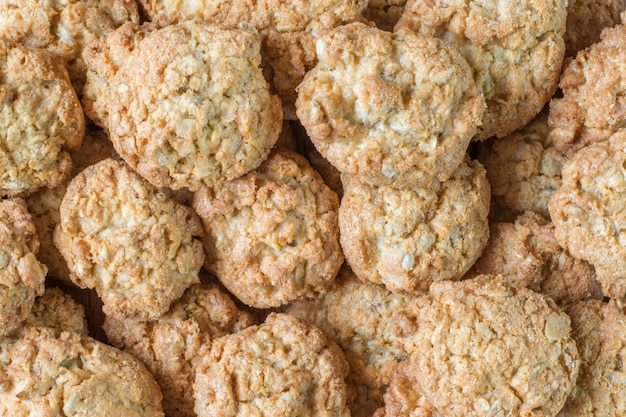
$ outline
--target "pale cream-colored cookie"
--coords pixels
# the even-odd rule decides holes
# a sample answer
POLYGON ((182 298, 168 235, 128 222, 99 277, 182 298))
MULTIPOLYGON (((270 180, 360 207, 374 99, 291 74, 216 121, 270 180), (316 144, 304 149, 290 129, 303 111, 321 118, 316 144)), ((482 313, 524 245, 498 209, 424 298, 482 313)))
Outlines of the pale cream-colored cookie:
POLYGON ((60 208, 60 221, 54 232, 54 243, 68 264, 71 281, 83 288, 95 288, 103 302, 103 312, 118 318, 134 317, 139 320, 154 320, 167 311, 172 301, 180 297, 190 285, 199 282, 198 273, 204 259, 201 242, 194 237, 201 235, 201 224, 193 210, 176 202, 147 182, 122 162, 109 158, 87 168, 72 179, 63 198, 60 208))
POLYGON ((68 151, 80 146, 84 132, 85 124, 82 108, 70 82, 63 62, 49 52, 17 45, 13 46, 6 42, 0 40, 0 195, 5 196, 23 195, 42 187, 55 187, 69 175, 71 168, 71 161, 68 151))
POLYGON ((600 34, 603 28, 615 26, 620 23, 620 14, 626 7, 626 1, 622 0, 568 0, 566 30, 564 37, 566 49, 566 56, 575 56, 577 52, 590 46, 600 40, 600 34))
POLYGON ((434 280, 457 280, 463 277, 479 256, 489 237, 488 216, 490 189, 483 166, 476 161, 468 161, 457 169, 451 178, 443 182, 435 181, 427 186, 417 186, 400 189, 382 186, 376 187, 365 184, 353 177, 343 176, 344 194, 339 211, 340 242, 346 259, 356 274, 361 280, 384 285, 392 291, 426 291, 434 280))
POLYGON ((343 261, 343 256, 339 243, 339 232, 337 221, 339 201, 335 193, 328 188, 320 176, 308 163, 304 157, 290 151, 276 149, 259 168, 240 178, 212 187, 204 187, 195 193, 193 206, 201 217, 206 235, 203 240, 206 256, 205 267, 216 275, 229 291, 247 305, 258 308, 277 307, 302 297, 311 297, 325 291, 337 274, 343 261))
POLYGON ((256 318, 250 313, 239 309, 230 297, 214 284, 197 284, 188 288, 181 298, 173 303, 169 311, 154 322, 141 322, 131 319, 118 320, 107 315, 103 326, 109 340, 115 346, 131 354, 145 364, 154 376, 159 385, 164 396, 163 401, 164 412, 170 417, 195 417, 192 384, 195 377, 195 369, 198 363, 207 352, 213 339, 236 332, 257 323, 256 318))
POLYGON ((402 14, 407 0, 370 0, 367 7, 363 13, 364 17, 372 21, 381 29, 389 31, 393 31, 394 26, 397 22, 402 14))
POLYGON ((463 160, 469 143, 481 121, 485 102, 475 87, 469 66, 454 47, 439 39, 418 35, 409 30, 401 30, 392 34, 357 22, 336 29, 317 41, 318 64, 308 73, 298 88, 297 114, 317 150, 341 172, 358 177, 363 181, 376 185, 408 186, 417 183, 448 179, 463 160))
POLYGON ((259 417, 264 416, 283 417, 299 415, 313 417, 350 417, 350 410, 346 404, 347 392, 345 377, 348 372, 348 365, 339 347, 328 339, 320 330, 290 315, 273 313, 260 326, 253 326, 231 335, 224 336, 214 341, 209 354, 204 356, 196 371, 196 377, 193 386, 196 401, 195 410, 199 417, 217 416, 222 417, 259 417))
POLYGON ((70 416, 163 417, 161 403, 162 395, 153 377, 139 361, 128 354, 90 338, 71 332, 57 332, 49 328, 31 328, 9 348, 9 361, 0 371, 0 415, 20 417, 33 416, 70 416))
POLYGON ((570 318, 549 299, 528 289, 514 289, 506 286, 498 277, 484 275, 475 279, 458 282, 435 282, 421 302, 413 303, 403 310, 406 314, 402 323, 407 331, 407 347, 411 352, 410 359, 400 364, 384 397, 386 417, 404 416, 463 417, 530 416, 555 416, 563 406, 576 381, 580 364, 576 345, 570 334, 570 318))
POLYGON ((584 147, 580 150, 563 166, 562 173, 563 184, 552 196, 549 206, 550 215, 555 227, 555 236, 560 245, 570 252, 572 256, 587 261, 595 267, 597 279, 602 285, 603 293, 609 297, 619 299, 626 296, 626 212, 625 208, 626 184, 626 131, 619 131, 608 140, 584 147))
POLYGON ((177 189, 186 187, 193 191, 204 185, 210 186, 238 177, 255 168, 266 158, 279 135, 282 124, 282 112, 279 98, 272 95, 259 67, 261 60, 259 35, 251 31, 225 28, 198 23, 184 22, 154 31, 144 37, 134 48, 110 81, 110 90, 108 96, 108 130, 115 149, 129 165, 155 186, 177 189))
POLYGON ((17 329, 29 314, 37 295, 42 295, 44 291, 44 284, 47 268, 37 260, 36 255, 39 245, 35 228, 25 202, 20 199, 0 200, 0 338, 8 335, 17 329))
POLYGON ((564 0, 539 0, 528 2, 501 0, 462 0, 458 1, 440 0, 427 1, 408 0, 403 14, 395 28, 410 28, 421 34, 439 37, 455 45, 472 67, 478 90, 484 95, 487 105, 482 127, 474 139, 483 140, 493 136, 502 137, 524 126, 536 116, 553 95, 556 89, 565 51, 563 36, 565 32, 568 2, 564 0))

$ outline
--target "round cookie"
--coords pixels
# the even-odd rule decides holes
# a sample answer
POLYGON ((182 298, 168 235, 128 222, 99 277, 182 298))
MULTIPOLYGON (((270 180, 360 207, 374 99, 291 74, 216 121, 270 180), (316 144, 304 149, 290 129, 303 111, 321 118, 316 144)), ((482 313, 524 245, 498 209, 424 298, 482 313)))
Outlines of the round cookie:
POLYGON ((0 196, 23 195, 42 187, 55 187, 68 176, 71 168, 71 161, 68 151, 80 147, 85 127, 85 121, 80 103, 73 89, 62 61, 45 51, 17 45, 13 47, 0 39, 0 196))
POLYGON ((490 189, 482 165, 476 161, 467 161, 457 169, 451 178, 444 182, 435 181, 426 186, 417 186, 400 189, 389 187, 373 187, 358 181, 353 177, 343 176, 344 194, 339 211, 340 242, 346 259, 360 280, 385 285, 390 291, 426 291, 434 280, 458 280, 466 273, 479 256, 489 237, 488 218, 490 189))
POLYGON ((271 94, 259 66, 261 62, 259 35, 247 30, 230 29, 190 22, 185 22, 153 31, 139 42, 110 81, 110 90, 108 96, 108 130, 116 151, 132 168, 157 187, 166 186, 175 189, 186 187, 193 191, 204 185, 211 186, 223 181, 234 179, 257 167, 267 156, 278 137, 282 126, 282 112, 279 98, 271 94))
POLYGON ((444 39, 456 46, 472 68, 478 90, 484 95, 487 105, 482 126, 473 140, 483 140, 493 136, 502 137, 524 126, 534 118, 551 98, 556 89, 565 51, 563 36, 565 31, 567 12, 567 0, 540 0, 529 2, 520 2, 505 0, 465 0, 453 2, 442 0, 425 1, 409 0, 395 29, 408 28, 424 35, 429 35, 444 39))
POLYGON ((600 34, 603 28, 615 26, 620 23, 620 13, 626 9, 626 0, 568 0, 566 30, 564 36, 566 51, 565 56, 575 56, 577 52, 590 46, 600 40, 600 34))
POLYGON ((550 215, 555 227, 555 236, 560 245, 569 251, 573 257, 585 260, 594 266, 597 277, 606 296, 618 299, 626 296, 626 213, 624 209, 624 197, 626 193, 626 131, 622 130, 613 135, 609 140, 590 145, 580 150, 564 164, 562 171, 563 184, 552 196, 549 206, 550 215))
POLYGON ((320 176, 308 163, 304 157, 290 151, 276 149, 259 168, 240 178, 211 187, 203 187, 195 193, 193 205, 202 220, 205 232, 204 243, 206 258, 205 267, 216 275, 226 288, 245 304, 258 308, 277 307, 302 297, 311 297, 325 291, 337 274, 343 261, 343 255, 340 248, 337 221, 339 201, 335 193, 328 188, 320 176))
POLYGON ((337 28, 317 41, 318 63, 298 86, 297 114, 317 150, 342 173, 357 176, 363 181, 375 185, 393 185, 399 187, 449 178, 463 160, 470 140, 477 130, 484 108, 484 100, 475 87, 469 67, 461 55, 449 44, 436 38, 421 36, 407 30, 391 33, 356 23, 337 28))
POLYGON ((370 0, 367 7, 363 13, 363 16, 367 19, 374 22, 378 28, 392 32, 394 27, 402 14, 407 0, 370 0))
POLYGON ((475 279, 458 282, 435 282, 422 302, 411 304, 405 311, 404 324, 409 331, 407 335, 407 348, 411 353, 410 359, 400 364, 384 397, 386 417, 405 416, 487 417, 506 416, 554 416, 563 406, 576 381, 580 365, 576 345, 570 334, 570 320, 550 299, 530 290, 508 288, 498 277, 485 275, 475 279))
POLYGON ((350 411, 346 405, 347 391, 344 378, 348 372, 348 366, 339 347, 333 343, 319 330, 291 316, 273 313, 259 326, 253 326, 232 335, 224 336, 214 341, 209 354, 204 356, 196 371, 196 378, 193 385, 196 402, 195 411, 199 417, 218 416, 222 417, 241 416, 251 417, 262 416, 284 417, 298 415, 314 417, 350 417, 350 411))
POLYGON ((164 412, 170 417, 195 417, 192 385, 195 377, 195 367, 210 347, 211 341, 215 338, 236 332, 257 323, 257 319, 250 313, 242 310, 215 284, 197 284, 188 288, 180 299, 173 303, 169 311, 155 321, 149 322, 141 322, 131 319, 118 320, 107 315, 103 327, 111 344, 131 354, 142 362, 155 377, 164 396, 163 401, 164 412))
POLYGON ((110 158, 87 168, 73 178, 68 186, 60 207, 60 221, 54 231, 54 243, 68 264, 71 281, 83 288, 95 288, 103 303, 103 313, 120 318, 133 317, 139 320, 154 320, 167 311, 171 302, 181 296, 190 285, 199 282, 198 273, 204 259, 201 242, 194 237, 201 234, 201 224, 192 209, 176 202, 150 184, 121 162, 110 158))
POLYGON ((9 353, 9 363, 0 370, 0 415, 21 416, 45 415, 56 416, 78 416, 163 417, 161 402, 162 396, 154 379, 141 363, 130 355, 88 337, 83 337, 73 332, 55 333, 53 329, 31 328, 11 346, 9 353))
POLYGON ((569 60, 564 67, 559 84, 563 97, 551 100, 549 116, 550 138, 556 148, 570 157, 578 150, 593 143, 607 140, 613 133, 626 126, 626 107, 622 105, 624 92, 626 88, 626 50, 622 47, 626 41, 626 25, 620 24, 615 27, 603 30, 601 34, 601 40, 577 54, 575 59, 569 60))
POLYGON ((36 296, 44 293, 44 281, 47 268, 37 260, 36 255, 39 245, 34 224, 23 200, 17 199, 11 200, 0 200, 0 338, 8 335, 19 328, 28 315, 32 307, 36 296))

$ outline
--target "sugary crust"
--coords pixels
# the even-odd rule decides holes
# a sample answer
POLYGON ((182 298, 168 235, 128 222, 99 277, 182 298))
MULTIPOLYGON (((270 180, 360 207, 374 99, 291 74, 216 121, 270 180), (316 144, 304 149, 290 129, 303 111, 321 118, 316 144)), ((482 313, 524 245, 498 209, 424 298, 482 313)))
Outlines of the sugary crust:
POLYGON ((23 324, 24 328, 35 327, 46 327, 54 329, 59 333, 65 331, 77 333, 83 336, 88 336, 88 330, 84 307, 78 303, 69 295, 65 293, 59 288, 51 287, 45 290, 44 294, 36 298, 33 306, 23 324))
POLYGON ((232 335, 224 336, 214 341, 209 355, 204 356, 196 372, 196 378, 193 386, 196 403, 195 411, 199 417, 262 416, 270 415, 276 417, 300 415, 313 417, 350 416, 350 411, 346 405, 347 391, 344 378, 348 372, 348 366, 339 347, 333 343, 319 330, 291 316, 272 313, 262 325, 250 327, 232 335))
POLYGON ((600 40, 600 33, 603 28, 615 26, 620 23, 620 14, 626 7, 626 1, 622 0, 569 0, 567 8, 568 15, 567 16, 566 31, 564 35, 566 50, 566 56, 575 56, 577 52, 590 46, 600 40))
POLYGON ((80 146, 84 132, 85 124, 82 108, 70 82, 63 62, 46 51, 31 49, 21 46, 13 46, 0 40, 0 146, 0 195, 14 196, 27 193, 42 187, 55 187, 68 176, 71 168, 71 163, 68 151, 80 146))
POLYGON ((90 338, 71 332, 56 334, 52 329, 32 328, 11 346, 9 352, 10 360, 0 371, 0 415, 23 417, 36 415, 109 416, 132 417, 142 416, 151 417, 163 417, 160 391, 154 379, 141 363, 130 355, 90 338))
POLYGON ((626 317, 624 313, 614 302, 604 303, 594 300, 579 303, 567 310, 572 322, 572 335, 578 346, 581 363, 580 371, 576 384, 563 409, 557 416, 562 417, 615 416, 624 415, 626 411, 626 398, 624 394, 626 386, 623 376, 623 368, 624 352, 626 348, 626 317))
POLYGON ((481 120, 484 104, 482 96, 477 92, 467 63, 451 45, 436 38, 420 36, 408 30, 401 30, 393 34, 357 22, 337 28, 317 41, 318 65, 308 73, 298 88, 297 114, 318 151, 342 173, 354 175, 371 184, 405 186, 416 183, 447 179, 463 160, 467 147, 481 120))
POLYGON ((606 140, 616 131, 626 126, 626 107, 621 104, 626 82, 626 51, 623 47, 626 42, 626 25, 622 24, 603 30, 601 36, 601 40, 588 48, 579 52, 575 58, 567 61, 560 79, 559 85, 563 93, 563 98, 555 98, 551 101, 549 117, 550 137, 556 148, 570 156, 580 149, 593 143, 606 140))
POLYGON ((19 199, 0 200, 0 339, 16 330, 27 316, 33 305, 35 297, 44 293, 44 281, 47 268, 37 260, 36 255, 39 245, 34 224, 23 200, 19 199))
POLYGON ((68 264, 71 281, 83 288, 95 288, 103 302, 103 312, 118 318, 133 317, 139 320, 154 320, 167 311, 171 302, 180 297, 191 284, 199 282, 198 273, 204 259, 201 242, 193 237, 201 235, 201 223, 191 208, 175 202, 159 191, 121 162, 109 158, 87 168, 73 178, 68 187, 60 207, 60 222, 55 229, 54 242, 68 264))
POLYGON ((530 290, 508 288, 498 277, 484 275, 475 279, 458 282, 442 281, 433 283, 428 296, 404 309, 403 323, 408 330, 413 323, 413 330, 407 334, 407 347, 411 352, 410 359, 400 364, 385 395, 385 416, 481 417, 510 416, 543 417, 557 415, 575 383, 579 368, 579 362, 576 344, 570 336, 570 320, 551 300, 530 290))
POLYGON ((483 167, 476 161, 467 161, 457 169, 451 178, 444 182, 435 181, 428 186, 416 186, 402 189, 369 186, 351 177, 343 176, 344 194, 339 211, 340 242, 347 261, 361 280, 384 285, 392 291, 425 291, 434 280, 456 280, 461 278, 478 258, 489 237, 488 218, 490 190, 483 167))
POLYGON ((389 31, 393 31, 394 26, 397 22, 402 14, 407 0, 370 0, 368 6, 363 13, 363 16, 367 19, 374 22, 378 28, 389 31))
POLYGON ((255 168, 265 159, 278 137, 282 124, 282 112, 279 98, 270 94, 268 85, 261 73, 260 36, 250 31, 187 22, 166 27, 150 33, 133 49, 111 80, 108 98, 108 127, 115 149, 129 165, 156 186, 176 189, 186 187, 193 191, 204 185, 210 186, 238 177, 255 168))
POLYGON ((195 193, 193 206, 201 217, 206 235, 204 239, 206 258, 205 267, 216 275, 226 288, 245 304, 259 308, 277 307, 301 297, 311 297, 325 291, 337 274, 343 261, 343 256, 339 243, 337 220, 339 202, 335 193, 328 188, 319 175, 302 156, 287 150, 275 150, 259 168, 240 178, 210 188, 205 186, 195 193))
POLYGON ((474 78, 479 91, 483 94, 487 103, 487 109, 483 117, 483 124, 474 140, 483 140, 493 136, 502 137, 522 127, 532 120, 550 99, 556 89, 565 51, 563 36, 565 30, 567 13, 565 0, 539 0, 528 2, 521 2, 505 0, 463 0, 459 1, 439 0, 427 1, 409 0, 395 30, 404 27, 425 35, 437 36, 455 44, 474 71, 474 78))
POLYGON ((626 131, 620 131, 606 141, 587 146, 576 153, 562 168, 563 185, 552 195, 549 206, 550 214, 555 227, 555 236, 560 245, 567 249, 574 257, 585 260, 595 267, 597 278, 601 285, 606 296, 619 299, 626 296, 626 214, 624 210, 626 190, 626 131))
POLYGON ((103 327, 110 342, 115 346, 131 354, 143 362, 155 377, 164 396, 163 409, 169 417, 195 417, 192 384, 195 377, 195 367, 210 347, 211 341, 215 338, 236 332, 257 323, 256 318, 250 313, 239 309, 232 300, 216 284, 197 284, 188 288, 181 298, 171 305, 170 310, 156 321, 143 323, 132 319, 118 320, 112 317, 106 317, 103 327))

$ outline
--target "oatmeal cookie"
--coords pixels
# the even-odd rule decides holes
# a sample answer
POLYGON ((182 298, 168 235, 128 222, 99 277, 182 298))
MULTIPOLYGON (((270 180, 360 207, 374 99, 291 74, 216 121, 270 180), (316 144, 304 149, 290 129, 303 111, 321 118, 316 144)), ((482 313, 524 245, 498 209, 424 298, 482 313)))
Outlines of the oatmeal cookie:
POLYGON ((460 282, 441 281, 433 283, 428 296, 421 302, 411 304, 405 311, 404 324, 409 331, 407 341, 411 354, 410 359, 399 364, 385 397, 385 417, 404 416, 487 417, 504 416, 554 416, 563 406, 576 381, 580 364, 576 345, 570 334, 570 320, 550 299, 528 289, 515 289, 507 287, 497 276, 484 276, 460 282))
POLYGON ((404 12, 395 28, 410 28, 423 35, 437 36, 455 45, 472 67, 478 90, 484 95, 487 105, 482 125, 474 140, 483 140, 492 136, 503 137, 524 126, 536 116, 553 95, 556 89, 565 51, 563 36, 566 29, 567 0, 540 0, 529 2, 502 0, 463 0, 459 1, 439 0, 428 1, 408 0, 404 12))
POLYGON ((27 317, 32 307, 36 296, 44 294, 44 281, 47 268, 37 260, 36 255, 39 245, 34 224, 23 200, 19 199, 12 200, 0 200, 0 339, 16 330, 27 317))
POLYGON ((84 307, 67 294, 60 289, 55 287, 50 287, 45 290, 44 294, 36 298, 33 306, 29 314, 24 321, 23 326, 24 330, 31 327, 46 327, 55 329, 59 332, 67 331, 77 333, 83 336, 88 336, 88 329, 84 307))
POLYGON ((606 296, 618 299, 626 296, 626 212, 625 208, 626 184, 626 131, 622 130, 612 136, 609 140, 590 145, 580 150, 563 166, 562 172, 563 184, 553 195, 549 204, 550 215, 555 227, 555 236, 560 245, 569 251, 573 257, 585 260, 595 267, 596 275, 606 296))
POLYGON ((397 22, 402 14, 407 0, 370 0, 367 7, 363 13, 363 16, 367 19, 374 22, 378 28, 388 31, 393 31, 394 26, 397 22))
POLYGON ((421 36, 407 30, 391 33, 357 23, 340 27, 318 40, 317 47, 319 63, 308 73, 298 88, 297 113, 311 140, 320 153, 343 173, 360 177, 362 181, 375 185, 394 185, 398 187, 416 183, 447 179, 463 160, 467 147, 481 120, 484 104, 484 100, 475 87, 469 67, 461 55, 449 44, 436 38, 421 36))
POLYGON ((603 28, 612 27, 620 23, 620 13, 626 9, 626 0, 568 0, 566 30, 564 36, 566 51, 566 56, 575 56, 577 52, 590 46, 600 40, 600 33, 603 28))
POLYGON ((18 46, 11 46, 0 39, 0 196, 12 196, 23 195, 42 187, 55 187, 70 174, 71 163, 68 151, 80 147, 85 127, 85 121, 80 103, 71 85, 63 62, 46 51, 18 46))
POLYGON ((206 256, 205 267, 216 275, 229 291, 247 305, 258 308, 277 307, 301 297, 311 297, 325 291, 337 274, 343 261, 343 256, 339 243, 337 220, 339 202, 336 194, 327 187, 320 176, 308 163, 304 157, 287 150, 275 150, 259 168, 240 178, 212 187, 204 187, 195 193, 193 206, 201 217, 206 235, 203 240, 206 256))
POLYGON ((199 281, 198 272, 203 262, 202 243, 194 237, 201 234, 201 224, 192 209, 177 203, 152 186, 123 163, 110 158, 87 168, 72 179, 63 198, 60 208, 60 221, 54 231, 54 243, 68 264, 71 281, 83 288, 95 288, 103 303, 103 313, 119 318, 133 317, 139 320, 154 320, 167 311, 172 301, 180 297, 188 286, 199 281))
POLYGON ((115 346, 131 354, 142 362, 155 377, 164 396, 163 401, 164 412, 170 417, 195 417, 192 384, 195 377, 195 369, 203 354, 207 354, 212 339, 236 332, 257 323, 256 319, 252 314, 238 308, 230 297, 214 284, 197 284, 188 288, 181 298, 172 304, 170 310, 156 321, 148 322, 141 322, 131 319, 120 320, 107 316, 103 326, 110 342, 115 346))
POLYGON ((164 417, 160 403, 162 396, 154 379, 141 363, 130 355, 88 337, 81 337, 78 333, 70 332, 55 333, 52 329, 40 328, 31 328, 9 348, 9 363, 0 370, 0 416, 69 416, 164 417))
POLYGON ((385 285, 390 291, 426 291, 433 280, 459 280, 476 261, 487 242, 489 234, 488 217, 490 191, 483 167, 476 161, 468 161, 459 167, 450 179, 444 182, 435 181, 428 186, 399 189, 391 187, 373 187, 358 181, 354 177, 343 176, 344 194, 339 211, 340 242, 346 259, 356 274, 361 280, 385 285))
POLYGON ((623 96, 626 89, 626 51, 623 47, 626 41, 626 25, 622 24, 602 31, 600 41, 579 52, 575 58, 567 61, 562 73, 559 84, 563 94, 562 98, 555 98, 551 101, 549 117, 550 137, 556 148, 570 156, 580 149, 593 143, 607 140, 612 134, 626 126, 626 108, 623 104, 623 96))
POLYGON ((198 417, 218 416, 223 417, 239 416, 258 417, 270 415, 276 417, 300 415, 314 417, 349 417, 350 412, 346 404, 347 391, 344 378, 348 372, 348 366, 339 347, 328 339, 321 331, 289 315, 272 313, 261 326, 253 326, 232 335, 224 336, 214 341, 209 354, 204 356, 196 371, 196 378, 193 385, 196 402, 195 409, 198 417))
POLYGON ((282 124, 282 112, 279 98, 270 94, 268 85, 261 72, 260 37, 249 30, 230 29, 190 22, 184 22, 151 32, 134 48, 111 80, 108 98, 108 130, 116 151, 132 168, 157 187, 166 186, 175 189, 186 187, 194 191, 202 185, 212 186, 220 182, 234 179, 257 167, 267 156, 278 138, 282 124))

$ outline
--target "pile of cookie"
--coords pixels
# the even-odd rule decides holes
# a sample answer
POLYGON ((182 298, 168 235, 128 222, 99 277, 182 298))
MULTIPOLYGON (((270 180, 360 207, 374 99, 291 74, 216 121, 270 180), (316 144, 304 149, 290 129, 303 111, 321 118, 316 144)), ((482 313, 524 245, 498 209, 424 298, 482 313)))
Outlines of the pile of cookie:
POLYGON ((386 0, 192 1, 122 0, 4 0, 0 8, 0 415, 228 416, 618 416, 626 414, 624 357, 626 312, 626 212, 622 204, 626 186, 626 20, 626 1, 386 0), (74 301, 81 289, 92 293, 101 305, 74 301))

